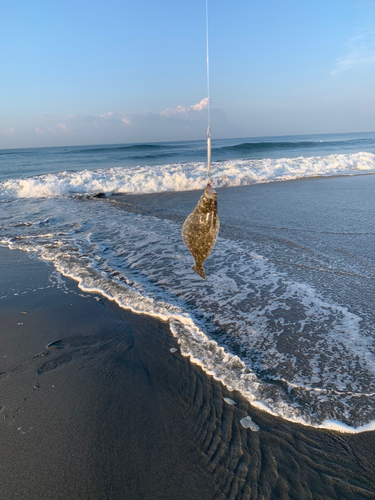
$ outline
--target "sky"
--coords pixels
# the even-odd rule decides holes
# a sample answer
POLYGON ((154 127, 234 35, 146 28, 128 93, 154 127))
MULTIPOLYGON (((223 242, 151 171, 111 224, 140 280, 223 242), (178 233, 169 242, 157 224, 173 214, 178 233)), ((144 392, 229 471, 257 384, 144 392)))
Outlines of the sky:
MULTIPOLYGON (((42 1, 0 0, 0 148, 10 148, 205 139, 207 124, 206 40, 206 0, 137 0, 86 0, 42 1)), ((300 134, 375 131, 375 0, 208 0, 209 28, 211 126, 213 138, 253 137, 300 134)))

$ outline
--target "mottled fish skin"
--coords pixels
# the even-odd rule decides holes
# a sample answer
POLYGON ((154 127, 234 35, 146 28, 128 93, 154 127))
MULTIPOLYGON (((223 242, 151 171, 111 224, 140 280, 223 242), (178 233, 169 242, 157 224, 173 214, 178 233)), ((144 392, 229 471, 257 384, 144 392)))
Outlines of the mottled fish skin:
POLYGON ((181 234, 184 242, 195 260, 195 264, 191 269, 199 275, 202 279, 206 280, 203 264, 214 248, 219 231, 220 224, 217 212, 217 193, 212 189, 210 184, 208 184, 196 207, 192 213, 188 216, 183 225, 181 234))

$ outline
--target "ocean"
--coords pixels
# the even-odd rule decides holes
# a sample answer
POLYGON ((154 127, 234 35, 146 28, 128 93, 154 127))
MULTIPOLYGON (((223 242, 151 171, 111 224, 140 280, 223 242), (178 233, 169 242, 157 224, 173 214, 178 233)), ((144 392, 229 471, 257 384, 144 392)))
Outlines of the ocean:
POLYGON ((231 390, 237 390, 256 407, 285 419, 314 427, 353 432, 375 429, 375 310, 374 306, 375 278, 375 133, 253 138, 213 140, 211 176, 213 185, 218 191, 218 209, 221 226, 215 249, 205 264, 207 281, 203 281, 190 268, 194 261, 180 238, 183 221, 195 206, 206 184, 206 142, 199 141, 0 150, 0 245, 23 250, 54 264, 56 272, 75 279, 83 291, 100 294, 135 312, 152 316, 167 322, 183 353, 231 390))

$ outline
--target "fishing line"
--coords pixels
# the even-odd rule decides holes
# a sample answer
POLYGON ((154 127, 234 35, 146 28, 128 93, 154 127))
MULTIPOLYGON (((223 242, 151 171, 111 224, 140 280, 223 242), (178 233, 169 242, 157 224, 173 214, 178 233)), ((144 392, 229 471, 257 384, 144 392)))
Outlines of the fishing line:
POLYGON ((209 49, 208 26, 208 0, 206 0, 206 41, 207 63, 207 83, 208 115, 207 139, 207 175, 208 183, 210 183, 210 173, 211 151, 211 139, 210 116, 210 101, 209 78, 209 49))

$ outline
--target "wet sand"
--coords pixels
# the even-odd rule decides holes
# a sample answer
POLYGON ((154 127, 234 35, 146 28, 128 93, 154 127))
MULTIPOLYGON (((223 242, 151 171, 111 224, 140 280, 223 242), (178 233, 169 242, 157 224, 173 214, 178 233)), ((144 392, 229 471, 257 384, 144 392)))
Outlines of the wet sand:
POLYGON ((375 432, 352 435, 318 430, 293 424, 254 409, 236 393, 230 392, 178 352, 171 353, 170 348, 179 348, 166 323, 121 309, 115 304, 96 295, 83 294, 72 280, 59 277, 53 267, 21 252, 0 248, 1 275, 0 284, 0 445, 1 452, 0 479, 1 498, 5 500, 80 499, 106 500, 169 499, 203 500, 208 499, 375 499, 375 432), (249 414, 261 430, 254 432, 241 426, 240 419, 249 414), (237 404, 232 406, 223 401, 223 396, 235 400, 237 404))

